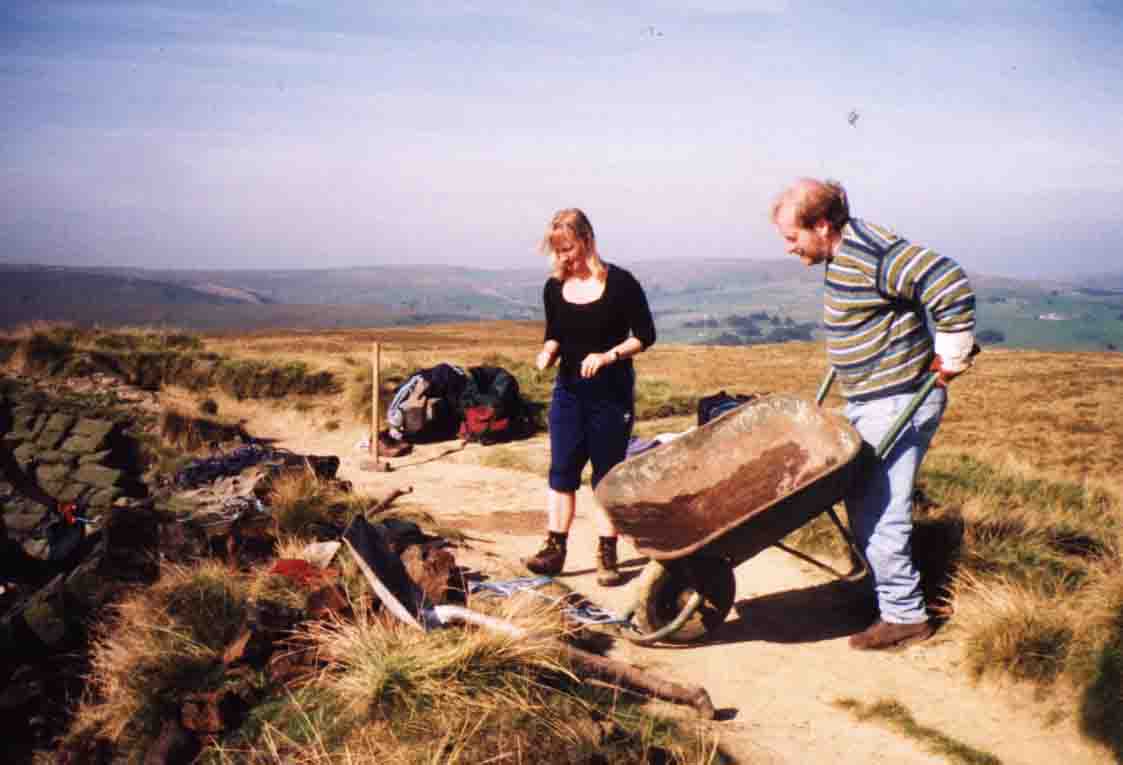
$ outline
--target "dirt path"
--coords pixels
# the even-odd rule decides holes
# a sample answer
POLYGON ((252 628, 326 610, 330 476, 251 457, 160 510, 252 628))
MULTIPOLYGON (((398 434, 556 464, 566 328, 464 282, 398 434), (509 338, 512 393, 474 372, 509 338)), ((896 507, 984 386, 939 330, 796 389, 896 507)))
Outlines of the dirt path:
MULTIPOLYGON (((945 757, 929 753, 911 739, 877 722, 862 722, 833 702, 851 698, 866 705, 886 698, 902 703, 919 723, 1001 759, 1002 764, 1080 765, 1111 762, 1111 756, 1081 740, 1070 721, 1048 724, 1045 704, 1037 704, 1021 689, 973 684, 958 665, 959 649, 952 634, 938 633, 932 640, 899 653, 862 653, 849 650, 845 637, 858 629, 853 590, 833 583, 818 570, 772 548, 737 568, 737 601, 733 614, 709 643, 682 648, 643 648, 618 640, 610 654, 707 689, 725 721, 718 725, 722 746, 745 762, 858 764, 947 762, 945 757)), ((291 439, 257 422, 254 434, 280 438, 280 445, 305 453, 338 455, 342 462, 340 476, 353 482, 357 490, 384 497, 395 489, 413 488, 393 506, 422 508, 446 524, 465 529, 472 535, 471 549, 457 552, 459 561, 485 569, 490 558, 514 562, 533 553, 541 541, 545 478, 524 472, 485 467, 478 463, 488 448, 474 445, 449 454, 456 442, 423 446, 408 456, 391 460, 392 473, 361 471, 366 454, 354 448, 362 434, 353 431, 291 439)), ((622 611, 632 600, 631 588, 598 588, 593 575, 594 535, 587 513, 591 496, 585 487, 578 497, 579 515, 571 533, 570 556, 562 581, 603 607, 622 611)), ((638 573, 643 561, 625 541, 620 556, 628 571, 638 573)), ((504 448, 545 452, 544 437, 504 448)))

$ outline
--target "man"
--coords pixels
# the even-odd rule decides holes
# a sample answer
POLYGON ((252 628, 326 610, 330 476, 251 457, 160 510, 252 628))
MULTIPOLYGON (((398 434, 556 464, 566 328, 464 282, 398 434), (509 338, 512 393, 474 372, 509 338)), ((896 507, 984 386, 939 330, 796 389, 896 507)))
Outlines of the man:
POLYGON ((855 540, 870 564, 880 617, 865 630, 850 637, 851 648, 876 651, 921 641, 932 635, 918 573, 911 558, 912 500, 915 476, 947 405, 946 383, 968 367, 974 342, 975 296, 963 271, 954 261, 902 238, 885 228, 850 216, 846 193, 838 182, 802 179, 781 194, 772 206, 772 219, 785 243, 785 249, 809 266, 825 264, 824 313, 828 356, 847 402, 845 414, 867 443, 877 446, 932 369, 940 376, 938 384, 905 427, 885 457, 870 464, 845 499, 855 540), (927 310, 934 325, 934 338, 925 316, 927 310))

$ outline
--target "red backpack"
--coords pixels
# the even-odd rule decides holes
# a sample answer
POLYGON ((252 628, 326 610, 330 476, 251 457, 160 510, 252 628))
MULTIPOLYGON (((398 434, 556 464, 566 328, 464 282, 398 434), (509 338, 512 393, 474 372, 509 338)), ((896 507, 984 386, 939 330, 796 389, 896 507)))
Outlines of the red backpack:
POLYGON ((511 422, 510 417, 499 416, 494 407, 484 404, 466 408, 463 415, 463 419, 458 432, 459 438, 464 441, 477 441, 486 445, 508 438, 511 422))

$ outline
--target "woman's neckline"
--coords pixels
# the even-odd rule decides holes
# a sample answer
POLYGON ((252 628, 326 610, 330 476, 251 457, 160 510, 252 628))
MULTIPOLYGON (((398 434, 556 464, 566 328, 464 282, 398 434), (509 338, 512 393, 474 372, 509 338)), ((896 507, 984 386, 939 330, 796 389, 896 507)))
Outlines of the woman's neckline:
MULTIPOLYGON (((605 280, 601 282, 591 277, 586 280, 581 280, 587 283, 592 282, 600 285, 600 290, 594 297, 588 300, 579 300, 581 301, 570 300, 566 295, 565 291, 566 281, 562 281, 560 291, 563 301, 571 305, 580 306, 588 306, 596 303, 603 299, 607 288, 607 274, 605 280)), ((583 283, 582 287, 586 287, 583 283)))

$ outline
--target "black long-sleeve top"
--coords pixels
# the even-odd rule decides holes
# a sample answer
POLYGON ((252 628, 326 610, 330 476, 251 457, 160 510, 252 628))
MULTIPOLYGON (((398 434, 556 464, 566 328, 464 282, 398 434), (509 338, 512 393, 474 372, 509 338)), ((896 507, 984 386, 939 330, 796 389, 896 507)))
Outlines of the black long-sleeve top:
MULTIPOLYGON (((590 353, 604 353, 633 335, 641 341, 645 349, 655 343, 656 335, 654 323, 643 288, 630 272, 608 263, 605 288, 600 298, 587 304, 577 304, 566 301, 562 293, 562 282, 552 277, 544 285, 543 298, 546 318, 545 341, 555 340, 560 346, 560 368, 563 375, 579 374, 581 361, 590 353)), ((620 361, 630 364, 631 359, 620 361)))

